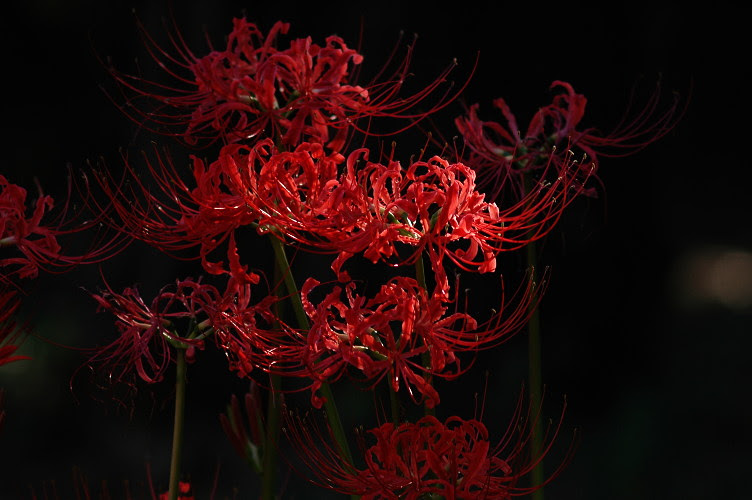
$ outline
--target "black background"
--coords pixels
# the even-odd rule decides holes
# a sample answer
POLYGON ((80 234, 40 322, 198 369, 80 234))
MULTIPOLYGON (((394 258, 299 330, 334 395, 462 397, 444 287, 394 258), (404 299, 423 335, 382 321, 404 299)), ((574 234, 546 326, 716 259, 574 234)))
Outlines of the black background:
MULTIPOLYGON (((646 96, 660 78, 667 106, 674 91, 689 102, 685 116, 664 139, 632 157, 603 160, 599 174, 606 193, 575 205, 545 246, 540 259, 551 266, 551 282, 542 307, 547 414, 556 417, 566 395, 568 406, 557 449, 547 463, 554 466, 577 430, 575 459, 545 491, 549 499, 694 498, 742 498, 751 461, 749 384, 751 239, 747 193, 750 187, 748 10, 726 9, 719 3, 701 8, 661 4, 457 2, 447 4, 403 2, 339 3, 177 2, 173 9, 177 25, 198 54, 205 53, 204 29, 220 48, 233 16, 244 14, 266 32, 277 19, 292 23, 290 37, 312 36, 315 42, 334 32, 355 47, 362 29, 364 64, 377 69, 403 30, 407 36, 418 33, 413 73, 428 82, 456 57, 460 64, 453 74, 460 82, 469 74, 479 53, 478 66, 463 97, 435 120, 452 135, 451 117, 461 112, 463 103, 479 102, 491 118, 491 99, 504 96, 523 123, 550 99, 549 84, 555 79, 566 80, 589 99, 585 123, 608 130, 620 120, 634 85, 646 96), (720 302, 704 287, 703 273, 713 274, 726 289, 746 280, 747 291, 737 303, 720 302), (729 283, 712 263, 724 255, 738 255, 729 283)), ((88 377, 71 378, 85 357, 47 341, 86 348, 113 337, 114 327, 80 287, 97 288, 100 270, 92 267, 27 282, 23 314, 35 332, 22 349, 35 359, 0 368, 0 387, 6 387, 6 426, 0 438, 0 498, 27 498, 54 480, 61 498, 72 498, 71 468, 79 465, 94 485, 105 479, 116 499, 123 480, 144 481, 146 463, 150 461, 158 490, 166 485, 169 456, 170 389, 140 386, 137 398, 123 410, 102 392, 92 399, 88 377)), ((158 39, 169 6, 164 2, 31 1, 4 11, 3 57, 2 175, 32 190, 35 176, 52 196, 64 196, 68 163, 77 170, 102 157, 108 165, 118 165, 120 147, 135 153, 156 138, 139 132, 104 95, 98 85, 112 86, 96 55, 108 56, 122 70, 134 69, 134 56, 148 67, 131 8, 158 39)), ((220 499, 237 488, 245 499, 256 495, 256 481, 234 457, 215 420, 233 391, 242 394, 246 382, 201 370, 198 362, 190 383, 185 467, 200 498, 206 498, 219 462, 220 499)), ((484 354, 470 375, 446 386, 439 415, 473 416, 474 392, 483 393, 484 365, 490 369, 485 422, 500 437, 525 375, 525 335, 520 335, 498 350, 484 354)), ((185 273, 161 255, 137 245, 101 267, 115 289, 141 282, 145 295, 185 273)), ((351 428, 372 413, 368 398, 343 388, 339 400, 351 428)), ((284 498, 324 498, 293 475, 287 477, 284 498)))

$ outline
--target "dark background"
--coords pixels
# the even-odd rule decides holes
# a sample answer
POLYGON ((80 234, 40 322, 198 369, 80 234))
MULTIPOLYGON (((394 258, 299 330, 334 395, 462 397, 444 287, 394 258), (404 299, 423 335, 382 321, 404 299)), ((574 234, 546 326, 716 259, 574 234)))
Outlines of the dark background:
MULTIPOLYGON (((749 355, 752 295, 752 237, 747 196, 750 186, 747 26, 750 10, 726 9, 719 2, 701 9, 660 4, 460 2, 447 5, 400 2, 347 3, 193 2, 174 6, 175 21, 197 54, 205 54, 204 29, 220 48, 233 18, 244 13, 265 32, 279 19, 292 23, 290 37, 312 36, 317 43, 335 32, 355 47, 362 30, 364 67, 378 68, 402 31, 419 35, 412 72, 426 83, 456 57, 460 63, 453 76, 463 82, 479 54, 478 65, 464 96, 435 119, 451 136, 451 118, 462 111, 462 103, 479 102, 490 119, 492 98, 505 97, 522 123, 550 99, 549 84, 556 79, 566 80, 589 99, 584 124, 608 130, 621 119, 633 86, 646 97, 660 78, 666 106, 677 91, 689 107, 676 128, 659 142, 631 157, 603 160, 599 175, 606 190, 600 197, 575 203, 542 251, 541 260, 551 266, 551 282, 542 306, 547 414, 556 419, 565 396, 568 406, 558 445, 547 464, 553 468, 573 439, 579 444, 573 461, 545 492, 551 499, 742 498, 747 491, 745 477, 750 469, 749 355)), ((137 396, 123 407, 88 374, 71 379, 86 357, 56 344, 88 348, 113 337, 114 326, 80 287, 96 288, 101 279, 96 266, 25 283, 24 316, 35 333, 22 348, 34 360, 0 367, 0 387, 6 387, 6 426, 0 438, 0 498, 27 498, 55 481, 61 498, 72 498, 71 469, 78 465, 95 485, 105 479, 117 499, 122 481, 143 482, 150 461, 158 490, 166 485, 169 458, 171 406, 170 387, 140 387, 137 396)), ((32 191, 35 176, 52 196, 64 197, 68 163, 77 170, 100 158, 116 169, 121 147, 135 154, 155 137, 139 133, 97 86, 113 87, 95 54, 109 56, 120 69, 135 69, 134 57, 152 70, 138 36, 132 6, 151 33, 164 42, 161 19, 170 14, 166 2, 29 1, 4 12, 2 174, 32 191)), ((201 368, 197 362, 190 381, 185 470, 192 478, 198 498, 206 498, 219 462, 220 499, 238 489, 243 499, 256 495, 256 481, 234 457, 215 420, 233 391, 242 395, 246 382, 201 368)), ((525 334, 483 357, 467 377, 445 385, 439 416, 473 416, 474 392, 483 393, 484 368, 491 368, 485 422, 497 438, 505 428, 525 375, 525 334)), ((155 252, 136 245, 101 267, 114 289, 140 282, 145 295, 197 268, 177 266, 155 252)), ((337 393, 350 427, 372 414, 368 397, 344 387, 337 393)), ((319 498, 318 493, 306 493, 302 479, 287 475, 284 498, 319 498)))

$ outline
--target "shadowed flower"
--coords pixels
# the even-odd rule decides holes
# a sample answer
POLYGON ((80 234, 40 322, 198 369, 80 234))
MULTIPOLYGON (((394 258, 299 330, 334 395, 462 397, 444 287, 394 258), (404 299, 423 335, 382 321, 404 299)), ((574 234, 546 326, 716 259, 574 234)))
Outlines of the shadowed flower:
POLYGON ((57 271, 80 264, 100 262, 115 254, 127 245, 127 241, 117 238, 109 240, 100 239, 94 242, 89 250, 78 256, 67 255, 57 240, 62 236, 83 231, 97 225, 99 220, 85 222, 76 227, 67 227, 70 221, 66 220, 68 205, 68 200, 59 215, 51 220, 49 214, 54 206, 53 197, 41 193, 34 204, 33 212, 27 217, 27 190, 8 181, 4 176, 0 175, 0 249, 13 248, 21 254, 17 256, 0 258, 0 267, 6 269, 1 279, 7 282, 9 278, 15 275, 21 278, 36 278, 40 269, 48 271, 57 271))
POLYGON ((108 366, 112 378, 120 379, 133 369, 147 384, 161 381, 175 355, 173 349, 186 349, 186 361, 193 362, 196 351, 205 349, 205 339, 211 336, 219 348, 226 354, 230 369, 243 377, 248 377, 255 368, 267 371, 281 359, 287 359, 288 344, 293 344, 294 332, 276 318, 272 311, 273 304, 279 299, 274 295, 267 296, 256 304, 251 304, 250 284, 230 279, 225 292, 221 293, 215 287, 189 278, 163 288, 149 305, 144 301, 135 287, 125 289, 120 295, 109 288, 104 292, 92 295, 102 309, 114 313, 120 336, 107 346, 94 349, 96 353, 89 361, 108 366))
MULTIPOLYGON (((146 472, 146 480, 129 481, 124 479, 121 484, 114 487, 110 486, 106 480, 101 481, 98 488, 90 486, 89 480, 85 473, 78 467, 73 467, 71 479, 71 488, 60 487, 55 480, 43 482, 41 490, 41 496, 37 496, 36 489, 32 486, 28 486, 30 497, 24 496, 18 498, 28 498, 32 500, 55 500, 76 498, 76 500, 109 499, 138 500, 167 500, 169 493, 160 493, 158 496, 152 479, 151 468, 147 463, 146 472), (58 494, 61 490, 65 493, 62 497, 58 494)), ((177 500, 194 500, 191 483, 186 481, 179 481, 177 500)), ((214 481, 214 486, 208 498, 213 499, 217 497, 216 490, 219 477, 219 466, 217 466, 214 481)))
MULTIPOLYGON (((3 287, 0 291, 0 367, 16 361, 32 359, 26 356, 14 355, 26 332, 25 328, 19 326, 14 318, 17 309, 20 303, 17 299, 15 290, 3 287)), ((2 432, 6 414, 4 408, 4 389, 0 387, 0 432, 2 432)))
POLYGON ((202 314, 202 306, 207 300, 206 295, 213 295, 215 288, 188 279, 177 281, 175 287, 164 287, 150 304, 145 303, 136 288, 126 288, 120 295, 109 288, 101 294, 91 294, 102 310, 108 311, 115 315, 120 336, 113 342, 97 350, 97 354, 90 360, 108 365, 113 378, 120 379, 131 370, 135 370, 139 377, 147 383, 160 382, 174 357, 173 348, 186 349, 186 359, 191 360, 195 358, 195 349, 204 349, 204 339, 210 332, 207 324, 199 319, 202 314), (189 328, 185 335, 177 334, 177 327, 189 328), (120 373, 112 373, 118 367, 120 373))
MULTIPOLYGON (((582 128, 580 123, 584 116, 587 99, 581 94, 577 94, 569 83, 555 80, 550 87, 564 91, 554 96, 552 103, 539 109, 530 122, 524 134, 519 127, 515 116, 504 99, 498 98, 492 102, 502 114, 507 124, 481 120, 478 114, 479 104, 472 104, 466 115, 455 118, 455 123, 470 152, 465 161, 478 172, 479 184, 494 200, 506 191, 518 198, 523 196, 526 190, 524 177, 535 174, 535 178, 544 178, 547 171, 551 175, 559 175, 566 162, 566 156, 570 150, 576 150, 587 155, 589 161, 597 170, 600 157, 620 157, 636 152, 661 138, 672 129, 683 113, 677 113, 679 103, 676 98, 665 111, 658 112, 660 90, 659 86, 646 104, 636 115, 622 122, 608 135, 603 135, 593 128, 582 128)), ((593 194, 593 190, 586 190, 587 194, 593 194)))

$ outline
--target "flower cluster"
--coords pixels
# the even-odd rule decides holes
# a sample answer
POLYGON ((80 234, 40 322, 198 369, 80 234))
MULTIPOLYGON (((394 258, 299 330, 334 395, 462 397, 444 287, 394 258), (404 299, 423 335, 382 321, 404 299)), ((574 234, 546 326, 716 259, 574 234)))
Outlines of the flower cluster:
MULTIPOLYGON (((439 394, 429 381, 434 376, 450 379, 459 377, 464 371, 461 367, 459 353, 474 352, 495 346, 522 327, 529 315, 534 294, 532 286, 527 289, 512 311, 502 303, 499 310, 505 312, 482 324, 466 312, 448 313, 449 299, 437 292, 430 294, 413 278, 397 277, 384 284, 373 298, 367 299, 355 293, 355 282, 348 282, 345 286, 346 301, 342 300, 342 286, 337 286, 320 302, 313 305, 308 296, 321 284, 309 277, 302 289, 303 305, 311 323, 305 343, 294 358, 304 365, 303 373, 312 378, 314 391, 326 380, 335 380, 349 368, 356 368, 373 386, 386 377, 394 392, 398 392, 402 383, 412 399, 418 402, 424 398, 427 406, 433 408, 439 401, 439 394)), ((320 399, 313 397, 313 406, 321 406, 320 399)))
MULTIPOLYGON (((323 487, 364 498, 505 498, 526 494, 543 484, 520 485, 549 448, 530 447, 530 437, 539 432, 516 415, 500 444, 492 445, 487 428, 479 420, 450 416, 442 421, 434 416, 441 402, 439 379, 458 379, 470 369, 479 351, 497 347, 528 324, 546 284, 530 269, 510 299, 503 291, 513 270, 501 277, 501 256, 546 237, 575 198, 592 192, 589 181, 607 147, 637 149, 663 135, 673 123, 675 106, 652 123, 654 101, 637 118, 608 137, 581 126, 587 101, 566 82, 555 81, 552 87, 565 90, 536 114, 523 136, 505 100, 495 100, 507 124, 481 121, 477 104, 455 120, 468 153, 447 159, 444 149, 399 161, 395 145, 388 155, 373 124, 381 118, 400 118, 397 134, 449 104, 457 94, 441 93, 449 68, 415 94, 400 95, 414 47, 392 73, 382 70, 372 82, 356 83, 364 57, 335 35, 318 44, 309 37, 280 42, 291 26, 278 21, 267 33, 243 18, 237 18, 224 46, 197 57, 178 33, 171 34, 174 56, 144 30, 147 50, 174 81, 171 85, 110 69, 123 96, 117 104, 145 129, 175 137, 188 152, 189 170, 159 147, 141 163, 124 154, 122 176, 107 168, 92 172, 95 183, 86 185, 86 206, 95 210, 93 221, 71 228, 65 215, 49 222, 52 198, 40 194, 29 216, 25 190, 0 177, 0 246, 17 248, 17 255, 0 259, 6 277, 32 278, 42 269, 103 261, 135 239, 174 257, 199 262, 205 277, 180 279, 160 289, 150 302, 133 285, 118 293, 107 282, 103 291, 91 294, 98 307, 114 316, 118 336, 95 347, 87 364, 117 380, 136 376, 148 384, 163 382, 167 371, 176 366, 176 431, 168 498, 193 498, 190 484, 179 479, 180 434, 187 364, 212 345, 226 356, 229 371, 251 380, 254 392, 245 399, 250 431, 244 427, 236 397, 220 420, 234 447, 263 478, 263 498, 272 498, 282 393, 310 389, 312 407, 326 410, 334 445, 326 443, 326 433, 308 432, 300 422, 290 422, 286 432, 323 487), (371 390, 384 383, 391 396, 392 420, 360 435, 363 467, 358 467, 349 450, 330 386, 349 375, 371 390), (485 318, 460 290, 461 274, 496 275, 501 295, 485 318), (119 237, 98 239, 94 249, 73 257, 64 252, 58 238, 100 225, 117 230, 119 237), (326 255, 330 276, 321 280, 289 263, 288 252, 326 255), (277 265, 272 283, 259 268, 258 247, 271 244, 277 265), (422 404, 426 416, 414 422, 402 421, 401 406, 422 404), (259 386, 269 387, 268 423, 261 417, 259 386)), ((9 319, 16 306, 10 294, 0 295, 0 365, 15 360, 16 329, 9 319)))

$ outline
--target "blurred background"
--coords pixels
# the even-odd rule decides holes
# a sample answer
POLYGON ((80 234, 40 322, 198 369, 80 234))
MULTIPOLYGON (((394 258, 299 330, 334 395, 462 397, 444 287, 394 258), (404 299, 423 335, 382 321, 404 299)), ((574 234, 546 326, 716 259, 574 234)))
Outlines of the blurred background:
MULTIPOLYGON (((378 71, 403 31, 407 40, 418 34, 412 67, 417 82, 429 82, 456 58, 459 64, 452 74, 460 85, 473 73, 463 96, 435 117, 434 124, 454 136, 452 118, 477 101, 488 119, 500 120, 490 101, 504 96, 522 124, 551 99, 550 82, 564 79, 589 99, 583 124, 610 131, 624 115, 632 89, 637 89, 637 110, 661 80, 661 105, 669 106, 676 92, 687 106, 685 116, 664 139, 627 158, 601 159, 601 196, 576 202, 541 250, 540 262, 551 266, 550 285, 541 307, 546 415, 556 420, 566 397, 565 420, 546 467, 554 469, 572 442, 577 443, 574 459, 545 491, 550 499, 741 498, 747 495, 746 475, 752 466, 748 359, 752 344, 752 236, 748 193, 752 176, 749 153, 750 75, 746 45, 750 8, 696 8, 649 3, 458 2, 443 8, 432 2, 176 2, 171 12, 188 45, 200 56, 207 52, 206 36, 220 48, 235 16, 245 15, 265 32, 279 19, 291 23, 290 38, 311 36, 316 43, 335 33, 364 54, 363 66, 378 71)), ((34 359, 0 367, 0 386, 5 388, 6 423, 0 438, 0 498, 31 498, 56 485, 60 498, 74 498, 70 471, 80 467, 96 491, 103 480, 118 499, 125 479, 135 488, 144 483, 149 463, 157 489, 167 489, 172 404, 170 383, 149 387, 142 383, 131 397, 81 368, 87 356, 80 349, 100 345, 116 336, 112 317, 99 313, 85 290, 97 290, 104 275, 115 290, 138 283, 145 298, 174 279, 198 273, 197 264, 178 264, 138 243, 109 262, 26 282, 22 315, 34 332, 21 351, 34 359)), ((3 66, 2 175, 33 192, 35 179, 55 198, 64 198, 68 173, 98 162, 120 169, 120 149, 135 158, 154 141, 169 141, 142 132, 116 109, 100 87, 115 88, 98 58, 108 58, 120 69, 133 73, 138 66, 159 76, 141 41, 132 9, 154 37, 168 45, 162 22, 171 15, 167 1, 30 1, 6 7, 3 66)), ((217 498, 257 497, 258 482, 233 453, 216 420, 232 393, 242 395, 249 383, 221 370, 222 358, 191 365, 184 470, 192 480, 197 498, 207 498, 219 464, 217 498)), ((473 417, 477 393, 486 400, 485 423, 498 439, 505 430, 526 376, 526 338, 522 333, 497 350, 483 353, 468 376, 443 385, 439 416, 473 417)), ((372 397, 345 384, 335 387, 347 428, 373 417, 372 397)), ((309 487, 293 473, 283 472, 284 498, 336 498, 309 487)), ((398 146, 406 159, 423 145, 414 138, 398 146)), ((307 392, 290 398, 305 407, 307 392)), ((263 269, 268 250, 254 257, 263 269)))

